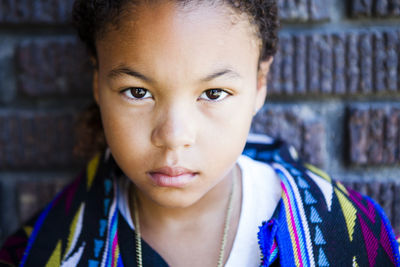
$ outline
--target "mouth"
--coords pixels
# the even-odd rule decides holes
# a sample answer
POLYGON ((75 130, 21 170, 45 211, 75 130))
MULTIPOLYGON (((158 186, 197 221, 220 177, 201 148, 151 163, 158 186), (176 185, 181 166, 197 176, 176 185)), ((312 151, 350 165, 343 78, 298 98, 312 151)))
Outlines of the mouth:
POLYGON ((148 175, 154 183, 158 186, 163 187, 167 187, 180 188, 184 187, 192 181, 197 177, 199 173, 182 167, 171 167, 167 166, 148 172, 148 175))

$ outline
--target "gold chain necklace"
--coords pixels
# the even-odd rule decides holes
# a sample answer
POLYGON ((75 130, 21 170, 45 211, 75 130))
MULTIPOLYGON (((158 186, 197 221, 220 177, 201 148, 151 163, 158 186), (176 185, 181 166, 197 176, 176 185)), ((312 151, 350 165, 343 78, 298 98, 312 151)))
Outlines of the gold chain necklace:
MULTIPOLYGON (((234 175, 232 185, 231 191, 229 196, 228 205, 225 218, 223 236, 222 238, 220 251, 218 260, 217 267, 222 267, 223 265, 225 250, 227 239, 230 224, 232 209, 233 211, 233 194, 235 190, 236 184, 236 175, 234 175)), ((135 193, 134 200, 134 209, 135 231, 136 255, 137 267, 143 267, 142 256, 141 234, 140 227, 139 218, 139 214, 137 202, 137 196, 135 193)))

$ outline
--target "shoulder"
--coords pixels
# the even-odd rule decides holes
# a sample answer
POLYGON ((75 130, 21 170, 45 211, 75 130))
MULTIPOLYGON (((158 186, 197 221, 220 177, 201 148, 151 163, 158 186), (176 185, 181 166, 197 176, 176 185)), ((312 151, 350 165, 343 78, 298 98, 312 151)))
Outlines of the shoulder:
POLYGON ((15 266, 19 265, 30 246, 34 243, 39 234, 41 239, 48 237, 51 240, 50 236, 46 232, 54 234, 55 232, 61 231, 63 225, 68 226, 74 218, 76 213, 80 210, 81 203, 84 202, 94 182, 99 166, 101 156, 99 154, 92 158, 84 169, 74 178, 72 182, 62 189, 45 208, 32 218, 16 232, 7 238, 0 250, 0 266, 15 266), (48 228, 53 228, 55 231, 48 231, 48 228), (47 225, 50 220, 52 225, 47 225), (57 229, 53 226, 57 224, 57 229))
POLYGON ((400 265, 399 246, 395 238, 391 225, 381 207, 372 199, 344 186, 321 170, 300 160, 295 150, 281 141, 276 141, 269 143, 251 143, 246 145, 245 154, 257 160, 265 162, 271 165, 281 180, 282 196, 280 207, 274 215, 279 225, 277 245, 284 243, 284 247, 279 247, 280 255, 284 255, 288 260, 287 264, 294 264, 300 260, 311 264, 313 262, 323 266, 335 265, 342 266, 356 265, 361 266, 387 266, 400 265))

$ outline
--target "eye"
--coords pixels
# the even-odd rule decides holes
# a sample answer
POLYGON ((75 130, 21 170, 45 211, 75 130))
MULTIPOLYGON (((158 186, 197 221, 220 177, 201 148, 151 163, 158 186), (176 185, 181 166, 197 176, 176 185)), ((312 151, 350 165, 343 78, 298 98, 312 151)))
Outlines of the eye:
POLYGON ((200 98, 203 99, 211 101, 218 101, 222 100, 228 96, 230 95, 230 94, 222 89, 208 89, 201 94, 200 98))
POLYGON ((131 99, 143 99, 152 98, 152 96, 150 92, 147 89, 141 88, 132 87, 124 90, 121 92, 122 94, 131 99))

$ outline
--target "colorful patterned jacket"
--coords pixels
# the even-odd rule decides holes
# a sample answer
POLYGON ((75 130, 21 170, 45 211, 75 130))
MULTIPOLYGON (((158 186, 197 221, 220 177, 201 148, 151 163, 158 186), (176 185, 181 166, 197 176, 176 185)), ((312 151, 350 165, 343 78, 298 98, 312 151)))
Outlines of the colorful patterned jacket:
MULTIPOLYGON (((341 184, 332 180, 323 172, 298 160, 293 150, 280 141, 275 141, 269 144, 247 143, 244 153, 253 158, 270 164, 281 179, 282 197, 271 219, 261 225, 258 237, 262 256, 262 266, 400 266, 399 245, 396 241, 391 227, 383 211, 373 200, 345 187, 341 184)), ((134 234, 117 207, 117 198, 119 193, 115 184, 122 174, 112 158, 104 155, 92 159, 83 173, 60 193, 54 199, 40 214, 7 240, 0 252, 0 266, 128 266, 136 266, 136 258, 134 234)), ((158 253, 143 241, 143 266, 168 266, 158 253)))

